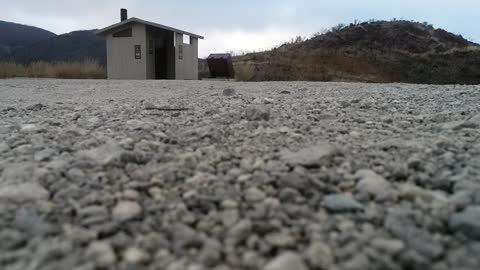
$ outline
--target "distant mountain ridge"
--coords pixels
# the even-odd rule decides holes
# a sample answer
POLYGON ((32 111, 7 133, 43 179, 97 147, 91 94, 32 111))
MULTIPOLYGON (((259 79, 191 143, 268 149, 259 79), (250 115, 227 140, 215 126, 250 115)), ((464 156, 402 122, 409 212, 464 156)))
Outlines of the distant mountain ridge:
POLYGON ((21 47, 26 46, 30 44, 49 39, 57 35, 47 30, 31 26, 8 22, 0 20, 0 46, 9 47, 21 47))
POLYGON ((10 57, 20 63, 28 63, 38 61, 46 61, 50 62, 61 61, 82 61, 88 59, 93 59, 102 64, 106 64, 106 48, 105 41, 96 35, 94 30, 82 30, 60 35, 54 37, 11 52, 10 57))
POLYGON ((88 59, 93 59, 102 64, 106 64, 106 46, 105 42, 102 38, 95 35, 95 30, 87 30, 75 31, 67 34, 57 35, 44 29, 7 22, 0 21, 0 61, 13 61, 19 63, 27 64, 37 61, 45 61, 49 62, 60 61, 82 61, 88 59))

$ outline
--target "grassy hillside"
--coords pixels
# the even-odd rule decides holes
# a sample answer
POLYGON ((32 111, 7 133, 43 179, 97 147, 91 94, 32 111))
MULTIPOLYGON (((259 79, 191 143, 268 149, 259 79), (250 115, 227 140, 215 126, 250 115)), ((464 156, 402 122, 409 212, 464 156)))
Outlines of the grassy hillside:
POLYGON ((252 81, 277 80, 348 81, 379 82, 397 82, 443 84, 455 83, 460 84, 480 84, 480 46, 461 37, 424 23, 405 21, 375 21, 370 22, 351 24, 347 26, 340 25, 325 33, 316 35, 308 40, 298 39, 267 52, 249 54, 234 58, 235 71, 239 80, 252 81))

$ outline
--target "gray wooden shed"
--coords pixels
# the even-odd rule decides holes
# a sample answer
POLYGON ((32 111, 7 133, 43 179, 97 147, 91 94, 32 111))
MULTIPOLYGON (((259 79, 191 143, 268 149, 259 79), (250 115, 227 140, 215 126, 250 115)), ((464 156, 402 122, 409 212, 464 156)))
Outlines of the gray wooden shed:
POLYGON ((127 14, 126 10, 122 9, 121 14, 121 22, 107 27, 97 31, 97 35, 104 36, 106 40, 107 56, 107 67, 108 79, 132 79, 136 80, 155 79, 198 80, 198 40, 203 38, 202 36, 167 26, 143 20, 133 17, 127 20, 127 14), (184 43, 184 35, 189 36, 188 43, 184 43))

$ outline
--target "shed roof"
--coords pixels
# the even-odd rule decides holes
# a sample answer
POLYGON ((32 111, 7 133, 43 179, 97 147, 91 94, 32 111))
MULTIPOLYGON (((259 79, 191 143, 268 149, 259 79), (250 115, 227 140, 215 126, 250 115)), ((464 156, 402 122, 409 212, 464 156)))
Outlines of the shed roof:
POLYGON ((227 53, 213 53, 215 54, 210 54, 207 59, 227 59, 231 58, 231 54, 227 53))
POLYGON ((104 35, 111 30, 125 25, 134 22, 143 24, 151 26, 157 28, 159 28, 178 33, 191 36, 192 37, 200 39, 202 39, 205 37, 185 31, 171 27, 151 22, 139 19, 139 18, 132 17, 132 18, 123 21, 118 23, 99 30, 95 33, 98 35, 104 35))

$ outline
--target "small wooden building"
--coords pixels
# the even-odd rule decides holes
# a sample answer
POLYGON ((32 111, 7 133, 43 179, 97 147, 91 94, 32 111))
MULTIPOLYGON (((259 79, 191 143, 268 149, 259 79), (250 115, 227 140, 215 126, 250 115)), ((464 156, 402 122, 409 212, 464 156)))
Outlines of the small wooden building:
POLYGON ((102 29, 97 32, 97 35, 104 36, 106 40, 107 54, 107 67, 108 79, 132 79, 136 80, 155 79, 198 80, 198 40, 203 38, 202 36, 156 23, 146 21, 133 17, 128 19, 126 10, 122 8, 121 15, 121 22, 102 29), (184 43, 184 35, 189 36, 186 39, 188 43, 184 43))

